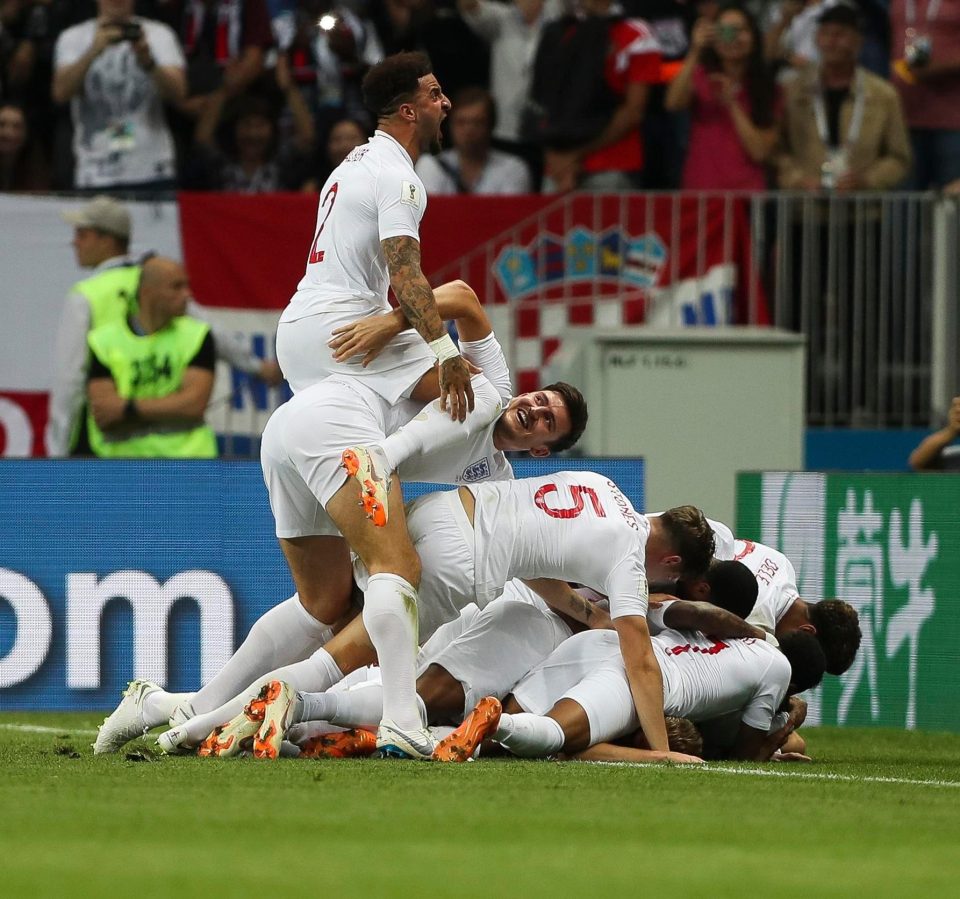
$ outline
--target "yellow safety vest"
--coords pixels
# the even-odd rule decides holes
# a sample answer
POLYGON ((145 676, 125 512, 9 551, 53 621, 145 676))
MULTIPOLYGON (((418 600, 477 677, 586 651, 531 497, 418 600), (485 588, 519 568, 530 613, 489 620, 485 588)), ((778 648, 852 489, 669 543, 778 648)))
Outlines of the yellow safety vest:
MULTIPOLYGON (((126 318, 108 323, 90 332, 87 339, 90 350, 111 373, 119 394, 126 399, 156 398, 169 395, 181 387, 185 370, 200 348, 210 329, 207 323, 182 315, 160 330, 150 335, 138 335, 132 331, 126 318)), ((143 427, 133 433, 124 432, 122 437, 102 432, 88 412, 88 427, 91 448, 97 456, 115 458, 215 458, 217 454, 216 437, 208 425, 143 423, 143 427)))

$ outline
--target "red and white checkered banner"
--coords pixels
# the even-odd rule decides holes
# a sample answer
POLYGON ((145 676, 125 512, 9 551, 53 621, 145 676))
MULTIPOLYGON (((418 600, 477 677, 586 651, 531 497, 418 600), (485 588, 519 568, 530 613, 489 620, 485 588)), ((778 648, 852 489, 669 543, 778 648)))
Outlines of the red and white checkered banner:
MULTIPOLYGON (((488 306, 501 342, 508 349, 518 391, 534 388, 571 330, 599 327, 627 328, 644 324, 684 325, 767 324, 769 316, 753 258, 749 201, 743 198, 672 194, 568 195, 561 197, 432 197, 421 228, 424 269, 434 284, 463 277, 488 306)), ((181 246, 196 299, 209 308, 216 322, 241 334, 255 352, 270 354, 276 319, 302 275, 315 224, 316 196, 183 194, 175 205, 135 204, 134 252, 154 249, 176 255, 181 246)), ((69 202, 55 198, 0 200, 0 208, 18 222, 15 253, 0 264, 16 339, 0 359, 0 392, 21 410, 0 417, 3 455, 37 454, 45 416, 44 396, 54 367, 52 335, 67 289, 82 273, 75 267, 69 247, 70 229, 59 216, 69 202), (30 440, 19 437, 29 421, 30 440)), ((214 423, 220 432, 257 434, 272 405, 270 397, 236 389, 236 385, 217 385, 228 393, 218 400, 214 423)))

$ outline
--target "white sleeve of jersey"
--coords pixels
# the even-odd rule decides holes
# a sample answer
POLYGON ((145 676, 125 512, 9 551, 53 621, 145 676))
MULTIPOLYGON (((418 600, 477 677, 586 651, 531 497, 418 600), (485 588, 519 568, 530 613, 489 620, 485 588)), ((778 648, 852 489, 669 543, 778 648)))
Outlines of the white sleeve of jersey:
POLYGON ((419 225, 426 203, 426 194, 422 182, 411 170, 407 178, 399 177, 396 168, 385 167, 378 178, 376 189, 379 237, 381 241, 394 237, 407 236, 419 240, 419 225))
POLYGON ((634 615, 645 617, 647 615, 649 591, 642 556, 638 551, 627 556, 611 571, 606 583, 604 591, 609 598, 610 614, 613 619, 634 615))
POLYGON ((734 559, 735 552, 734 545, 734 536, 732 530, 726 525, 718 521, 706 519, 714 534, 715 542, 714 557, 721 561, 729 561, 734 559))
POLYGON ((752 728, 766 732, 768 731, 788 689, 791 675, 791 667, 785 656, 778 651, 773 651, 770 662, 763 676, 757 690, 744 710, 742 717, 743 723, 752 728))
POLYGON ((504 403, 509 402, 513 395, 510 371, 501 346, 493 332, 480 340, 474 341, 459 341, 462 355, 481 370, 489 382, 494 386, 504 403))

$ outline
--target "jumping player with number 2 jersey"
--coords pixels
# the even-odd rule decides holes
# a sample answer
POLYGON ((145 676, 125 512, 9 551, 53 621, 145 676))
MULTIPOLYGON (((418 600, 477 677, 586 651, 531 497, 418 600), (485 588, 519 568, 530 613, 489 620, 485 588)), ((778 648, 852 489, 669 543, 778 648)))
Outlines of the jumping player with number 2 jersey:
POLYGON ((413 167, 421 153, 439 143, 439 126, 451 107, 425 55, 405 52, 388 58, 370 69, 363 82, 364 100, 377 117, 379 127, 370 142, 352 151, 321 188, 317 222, 304 276, 278 327, 278 361, 297 395, 323 387, 329 390, 316 414, 343 433, 344 442, 332 460, 326 436, 317 432, 312 450, 288 405, 278 409, 264 430, 262 461, 275 512, 274 473, 298 458, 310 484, 323 483, 313 494, 336 527, 333 534, 321 528, 279 537, 302 604, 313 617, 329 625, 339 620, 349 608, 349 569, 342 564, 348 551, 340 534, 373 573, 366 588, 363 615, 385 677, 384 718, 378 739, 383 750, 417 758, 432 753, 432 742, 421 721, 415 701, 416 598, 421 566, 405 528, 399 483, 388 476, 408 454, 438 450, 490 425, 502 409, 498 391, 479 374, 472 382, 469 369, 444 328, 434 295, 420 267, 419 225, 427 200, 413 167), (367 366, 362 357, 339 362, 334 359, 335 330, 372 313, 388 311, 387 291, 391 286, 411 331, 402 333, 367 366), (429 403, 440 397, 440 407, 423 409, 416 446, 405 433, 399 451, 391 453, 386 427, 394 406, 403 398, 429 403), (345 483, 339 462, 360 485, 345 483))

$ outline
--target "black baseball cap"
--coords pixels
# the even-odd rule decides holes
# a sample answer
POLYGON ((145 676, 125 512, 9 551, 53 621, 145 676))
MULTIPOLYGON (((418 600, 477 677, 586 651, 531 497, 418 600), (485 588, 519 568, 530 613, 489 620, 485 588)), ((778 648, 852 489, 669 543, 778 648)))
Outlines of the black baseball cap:
POLYGON ((862 21, 859 8, 849 0, 837 0, 837 2, 827 7, 817 18, 817 25, 833 23, 849 27, 859 32, 862 32, 862 21))

